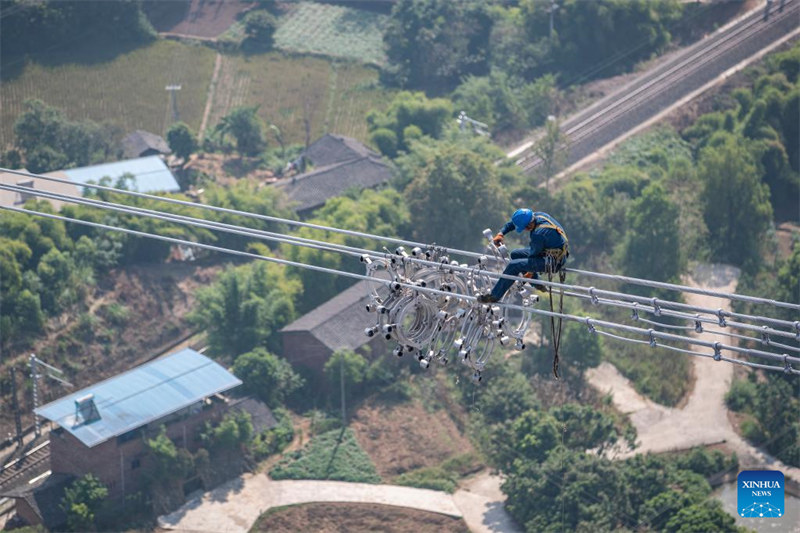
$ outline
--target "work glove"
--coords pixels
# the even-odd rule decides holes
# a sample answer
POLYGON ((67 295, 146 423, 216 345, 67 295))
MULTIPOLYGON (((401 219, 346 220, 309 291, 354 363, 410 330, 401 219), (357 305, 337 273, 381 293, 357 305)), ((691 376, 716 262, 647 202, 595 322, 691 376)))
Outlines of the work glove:
POLYGON ((498 233, 493 237, 492 241, 494 245, 498 247, 502 245, 503 243, 504 236, 502 233, 498 233))

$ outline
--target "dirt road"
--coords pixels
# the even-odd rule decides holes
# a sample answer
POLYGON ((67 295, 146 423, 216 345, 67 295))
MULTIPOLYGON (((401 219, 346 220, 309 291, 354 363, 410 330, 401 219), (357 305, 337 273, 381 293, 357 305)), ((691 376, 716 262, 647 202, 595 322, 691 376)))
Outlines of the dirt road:
MULTIPOLYGON (((786 466, 750 444, 737 434, 729 421, 724 396, 731 384, 734 368, 731 363, 717 362, 711 358, 691 357, 696 381, 685 405, 680 409, 661 406, 639 395, 628 380, 618 372, 614 366, 606 362, 586 373, 589 383, 602 392, 611 392, 615 406, 629 415, 638 432, 638 449, 620 454, 621 458, 644 452, 662 452, 724 442, 736 452, 741 464, 751 466, 759 465, 783 471, 786 476, 800 482, 800 469, 786 466)), ((738 279, 738 270, 732 267, 719 265, 708 265, 696 268, 690 279, 684 280, 691 286, 728 293, 735 292, 738 279)), ((730 301, 703 295, 686 294, 687 303, 705 308, 730 310, 730 301)), ((712 341, 730 340, 707 332, 716 328, 704 327, 706 331, 698 337, 712 341)), ((709 348, 693 346, 694 351, 709 352, 709 348)))

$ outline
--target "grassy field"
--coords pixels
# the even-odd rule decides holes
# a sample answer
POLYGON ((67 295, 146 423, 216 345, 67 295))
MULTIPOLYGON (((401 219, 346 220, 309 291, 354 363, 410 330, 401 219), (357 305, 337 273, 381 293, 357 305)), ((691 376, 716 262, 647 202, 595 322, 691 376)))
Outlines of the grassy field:
MULTIPOLYGON (((266 54, 246 55, 224 55, 208 126, 213 127, 232 108, 244 105, 259 105, 259 114, 267 124, 274 124, 281 130, 287 143, 301 143, 305 141, 304 121, 308 116, 311 126, 311 141, 327 132, 342 134, 364 140, 367 136, 365 117, 368 110, 386 106, 390 97, 387 91, 378 85, 378 72, 374 68, 313 57, 289 57, 282 53, 275 52, 266 54)), ((270 135, 270 144, 275 142, 270 135)))
POLYGON ((383 29, 389 17, 363 10, 331 5, 303 2, 283 19, 275 35, 276 47, 287 51, 322 55, 356 60, 360 62, 380 65, 384 63, 386 58, 383 50, 383 29))
POLYGON ((11 78, 0 77, 0 146, 4 146, 10 141, 14 122, 21 111, 25 100, 29 98, 37 98, 62 109, 70 119, 86 118, 118 124, 126 131, 141 129, 162 134, 168 125, 169 97, 165 87, 171 84, 182 85, 177 97, 180 118, 194 128, 199 128, 214 64, 214 52, 203 46, 193 46, 172 41, 160 40, 152 44, 117 56, 108 60, 99 60, 89 57, 47 65, 30 61, 11 78))

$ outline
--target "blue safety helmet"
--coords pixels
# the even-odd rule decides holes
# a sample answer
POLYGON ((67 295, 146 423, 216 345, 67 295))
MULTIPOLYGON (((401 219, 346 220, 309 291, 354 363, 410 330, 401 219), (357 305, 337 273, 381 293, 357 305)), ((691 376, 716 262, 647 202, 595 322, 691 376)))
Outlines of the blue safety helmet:
POLYGON ((524 208, 518 210, 513 213, 511 220, 515 227, 517 233, 520 233, 529 225, 533 218, 533 212, 529 209, 524 208))

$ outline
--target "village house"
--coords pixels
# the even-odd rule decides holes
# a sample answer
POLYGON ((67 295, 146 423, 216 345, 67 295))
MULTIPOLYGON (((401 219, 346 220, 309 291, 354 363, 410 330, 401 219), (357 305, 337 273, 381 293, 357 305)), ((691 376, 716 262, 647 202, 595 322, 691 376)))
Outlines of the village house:
POLYGON ((294 205, 295 211, 302 217, 306 216, 316 209, 324 205, 328 199, 342 195, 348 188, 376 188, 389 182, 393 176, 391 169, 382 159, 380 155, 356 140, 349 137, 327 134, 310 145, 300 158, 299 166, 312 169, 307 172, 278 181, 274 185, 283 190, 294 205))
POLYGON ((344 349, 365 352, 368 345, 371 353, 384 353, 386 341, 381 336, 367 337, 364 330, 376 322, 375 315, 368 312, 365 307, 369 302, 370 281, 360 281, 283 328, 281 332, 283 344, 283 357, 292 364, 307 367, 317 372, 321 372, 324 365, 334 352, 344 349))
MULTIPOLYGON (((49 433, 50 461, 50 476, 29 487, 22 487, 3 494, 16 500, 16 513, 24 522, 58 528, 66 518, 53 502, 60 502, 65 488, 69 483, 90 473, 97 477, 108 489, 108 501, 120 503, 128 496, 146 488, 143 474, 150 460, 145 440, 154 438, 164 426, 167 435, 177 447, 194 452, 200 447, 199 432, 206 422, 219 419, 233 409, 242 409, 251 414, 255 431, 260 432, 275 426, 276 422, 268 408, 260 402, 249 398, 231 399, 221 394, 241 384, 240 380, 214 361, 191 349, 186 349, 160 358, 56 400, 35 410, 36 414, 52 423, 56 427, 49 433)), ((184 487, 185 492, 205 487, 196 479, 189 479, 184 487)))

